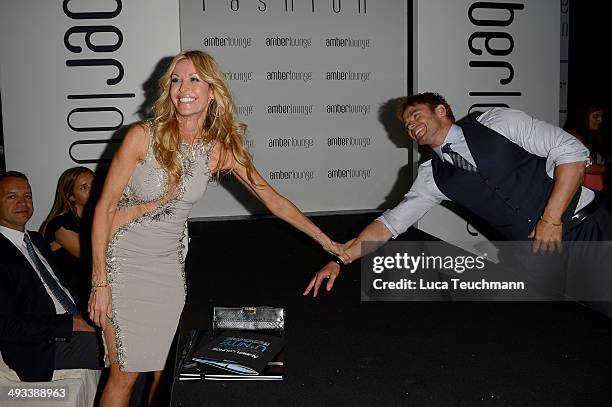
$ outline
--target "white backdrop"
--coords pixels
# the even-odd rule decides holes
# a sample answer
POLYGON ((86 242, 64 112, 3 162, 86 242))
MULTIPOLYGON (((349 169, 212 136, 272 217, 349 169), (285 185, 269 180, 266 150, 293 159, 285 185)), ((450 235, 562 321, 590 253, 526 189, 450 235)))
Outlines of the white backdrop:
MULTIPOLYGON (((393 98, 404 96, 407 91, 407 4, 406 0, 348 1, 221 1, 181 0, 181 44, 184 49, 201 49, 212 54, 222 66, 241 112, 238 118, 249 126, 248 135, 256 167, 274 187, 306 212, 369 209, 378 207, 385 201, 397 180, 399 170, 408 164, 408 150, 395 145, 379 117, 380 106, 393 98)), ((254 210, 255 202, 237 182, 230 179, 223 187, 213 183, 205 198, 195 206, 192 216, 242 215, 254 210)))
MULTIPOLYGON (((55 1, 21 0, 0 2, 0 64, 5 153, 7 169, 24 171, 30 177, 34 195, 35 214, 28 227, 36 229, 50 209, 59 175, 67 168, 78 164, 74 159, 81 161, 97 161, 104 150, 117 144, 107 144, 106 140, 117 135, 116 126, 126 125, 139 120, 138 110, 145 99, 144 84, 161 58, 179 52, 178 0, 73 0, 55 1), (93 97, 68 99, 69 95, 87 95, 116 94, 111 98, 93 97), (87 46, 84 32, 103 29, 108 31, 91 34, 90 39, 91 46, 87 46), (66 66, 70 64, 93 63, 97 66, 66 66), (110 129, 87 129, 87 127, 106 127, 110 129), (71 144, 101 140, 92 144, 71 144), (64 39, 66 34, 75 31, 67 37, 68 47, 64 39), (104 110, 85 111, 91 108, 104 110)), ((94 168, 96 162, 89 162, 87 166, 94 168)))
MULTIPOLYGON (((415 92, 432 91, 445 95, 458 120, 467 115, 470 109, 484 111, 496 104, 502 104, 525 111, 538 119, 557 124, 559 119, 560 37, 559 33, 560 13, 558 0, 536 0, 508 2, 495 1, 485 2, 462 0, 416 0, 414 14, 417 43, 415 61, 415 92), (484 3, 496 5, 487 9, 483 8, 484 3), (486 48, 486 37, 491 37, 488 44, 490 51, 486 48)), ((419 228, 446 241, 455 242, 468 249, 472 247, 487 248, 486 239, 480 234, 475 236, 467 232, 466 222, 445 208, 437 206, 418 222, 419 228)))
MULTIPOLYGON (((317 2, 313 13, 310 1, 206 1, 186 0, 182 4, 183 48, 204 48, 219 59, 237 99, 241 118, 250 126, 249 143, 259 169, 277 189, 307 211, 373 208, 379 206, 398 180, 404 194, 412 180, 398 177, 398 169, 408 161, 405 145, 393 143, 378 116, 380 104, 406 93, 407 28, 405 11, 408 3, 402 0, 317 2), (270 106, 294 109, 291 113, 268 113, 270 106), (348 104, 358 112, 326 112, 348 104), (336 79, 346 74, 354 79, 336 79), (289 75, 295 79, 273 79, 289 75)), ((0 74, 7 168, 28 172, 34 189, 36 214, 29 226, 35 229, 49 210, 58 175, 81 160, 93 167, 108 147, 107 141, 122 134, 115 129, 140 119, 139 108, 150 95, 149 81, 159 60, 180 51, 179 0, 81 0, 47 1, 24 0, 0 3, 0 74)), ((475 103, 504 103, 524 110, 541 119, 557 123, 559 107, 559 1, 535 0, 511 3, 519 6, 510 11, 474 9, 472 23, 467 12, 476 1, 414 0, 415 91, 438 90, 446 96, 460 118, 475 103), (485 50, 478 56, 467 46, 469 37, 479 31, 512 37, 513 49, 506 55, 489 55, 482 38, 475 38, 472 47, 485 50), (469 92, 514 92, 521 96, 475 96, 469 92), (511 20, 508 25, 481 26, 477 20, 511 20), (503 67, 470 67, 470 62, 506 63, 503 67), (511 64, 514 75, 510 79, 507 64, 511 64)), ((231 180, 224 184, 239 197, 214 184, 193 216, 249 213, 242 202, 255 202, 241 198, 244 190, 231 180)), ((446 240, 473 238, 465 232, 465 222, 436 209, 418 224, 422 229, 446 240)), ((505 50, 510 42, 501 38, 491 40, 489 47, 505 50)))

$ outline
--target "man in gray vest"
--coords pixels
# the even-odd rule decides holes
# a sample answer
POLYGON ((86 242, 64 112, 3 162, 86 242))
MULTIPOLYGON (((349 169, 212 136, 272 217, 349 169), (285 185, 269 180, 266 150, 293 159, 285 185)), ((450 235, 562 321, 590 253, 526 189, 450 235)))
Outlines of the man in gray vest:
MULTIPOLYGON (((427 92, 410 96, 401 100, 398 115, 410 137, 419 145, 428 145, 435 151, 435 157, 419 166, 418 174, 410 190, 396 207, 386 211, 346 245, 346 252, 353 261, 366 254, 361 252, 361 241, 382 243, 403 233, 435 205, 445 200, 451 200, 471 211, 511 241, 532 240, 534 252, 545 253, 560 249, 561 241, 597 241, 612 240, 612 216, 608 202, 596 197, 594 192, 581 186, 585 168, 589 163, 589 150, 575 138, 558 127, 531 117, 518 110, 494 108, 481 115, 474 121, 460 125, 456 124, 451 108, 441 95, 427 92)), ((343 265, 339 259, 327 264, 313 277, 304 293, 316 296, 322 283, 327 279, 326 290, 330 291, 343 265)), ((374 250, 376 245, 368 245, 374 250)))

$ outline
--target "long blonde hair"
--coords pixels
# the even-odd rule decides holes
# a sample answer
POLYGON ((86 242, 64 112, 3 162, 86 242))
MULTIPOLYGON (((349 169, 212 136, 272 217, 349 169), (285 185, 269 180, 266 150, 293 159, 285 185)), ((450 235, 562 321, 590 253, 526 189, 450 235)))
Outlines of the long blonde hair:
POLYGON ((171 76, 178 61, 187 58, 192 62, 199 77, 212 88, 214 98, 209 105, 206 119, 200 136, 203 140, 212 144, 220 143, 218 164, 213 170, 217 175, 231 157, 246 168, 249 180, 253 182, 252 173, 254 169, 251 154, 245 149, 244 140, 246 125, 236 122, 234 118, 235 105, 222 72, 213 57, 203 51, 195 50, 182 52, 173 58, 168 68, 159 81, 159 96, 153 106, 154 118, 152 122, 152 126, 155 136, 153 148, 156 159, 168 175, 170 180, 179 180, 182 175, 182 169, 178 159, 182 140, 180 136, 175 107, 170 96, 171 76))
POLYGON ((83 173, 87 173, 94 175, 93 171, 86 167, 80 166, 67 169, 63 172, 59 178, 57 185, 54 203, 49 214, 39 228, 40 233, 44 234, 49 223, 55 218, 66 213, 71 213, 75 218, 79 218, 75 204, 70 198, 73 196, 74 187, 78 177, 83 173))

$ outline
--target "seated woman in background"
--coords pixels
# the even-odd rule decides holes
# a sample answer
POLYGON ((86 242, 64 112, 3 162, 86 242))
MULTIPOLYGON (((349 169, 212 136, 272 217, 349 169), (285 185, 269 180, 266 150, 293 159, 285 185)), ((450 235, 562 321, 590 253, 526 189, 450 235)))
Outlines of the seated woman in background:
POLYGON ((58 181, 55 200, 50 213, 40 227, 40 231, 49 242, 53 251, 54 260, 59 268, 58 276, 70 291, 76 301, 77 305, 81 307, 85 305, 89 295, 89 286, 90 276, 87 272, 88 268, 85 262, 81 262, 81 243, 83 238, 88 239, 89 235, 88 228, 84 230, 82 221, 84 209, 90 196, 94 173, 88 168, 80 166, 71 168, 63 172, 58 181))
POLYGON ((603 137, 602 126, 604 118, 605 109, 603 105, 597 102, 591 103, 583 103, 572 110, 568 111, 568 118, 564 129, 576 137, 590 150, 592 164, 586 168, 583 185, 593 190, 600 191, 605 191, 604 175, 608 169, 609 163, 609 156, 605 146, 605 141, 603 137))

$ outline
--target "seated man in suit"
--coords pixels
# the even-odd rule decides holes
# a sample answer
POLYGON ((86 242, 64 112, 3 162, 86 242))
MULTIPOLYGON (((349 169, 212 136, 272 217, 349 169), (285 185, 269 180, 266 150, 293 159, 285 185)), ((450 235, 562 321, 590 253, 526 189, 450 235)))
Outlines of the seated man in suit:
POLYGON ((0 175, 0 272, 0 351, 6 364, 14 370, 22 381, 50 381, 55 369, 99 369, 103 367, 99 340, 95 329, 79 313, 70 294, 58 281, 50 261, 50 249, 41 236, 34 232, 26 232, 25 225, 33 214, 32 193, 27 176, 14 170, 0 175))

